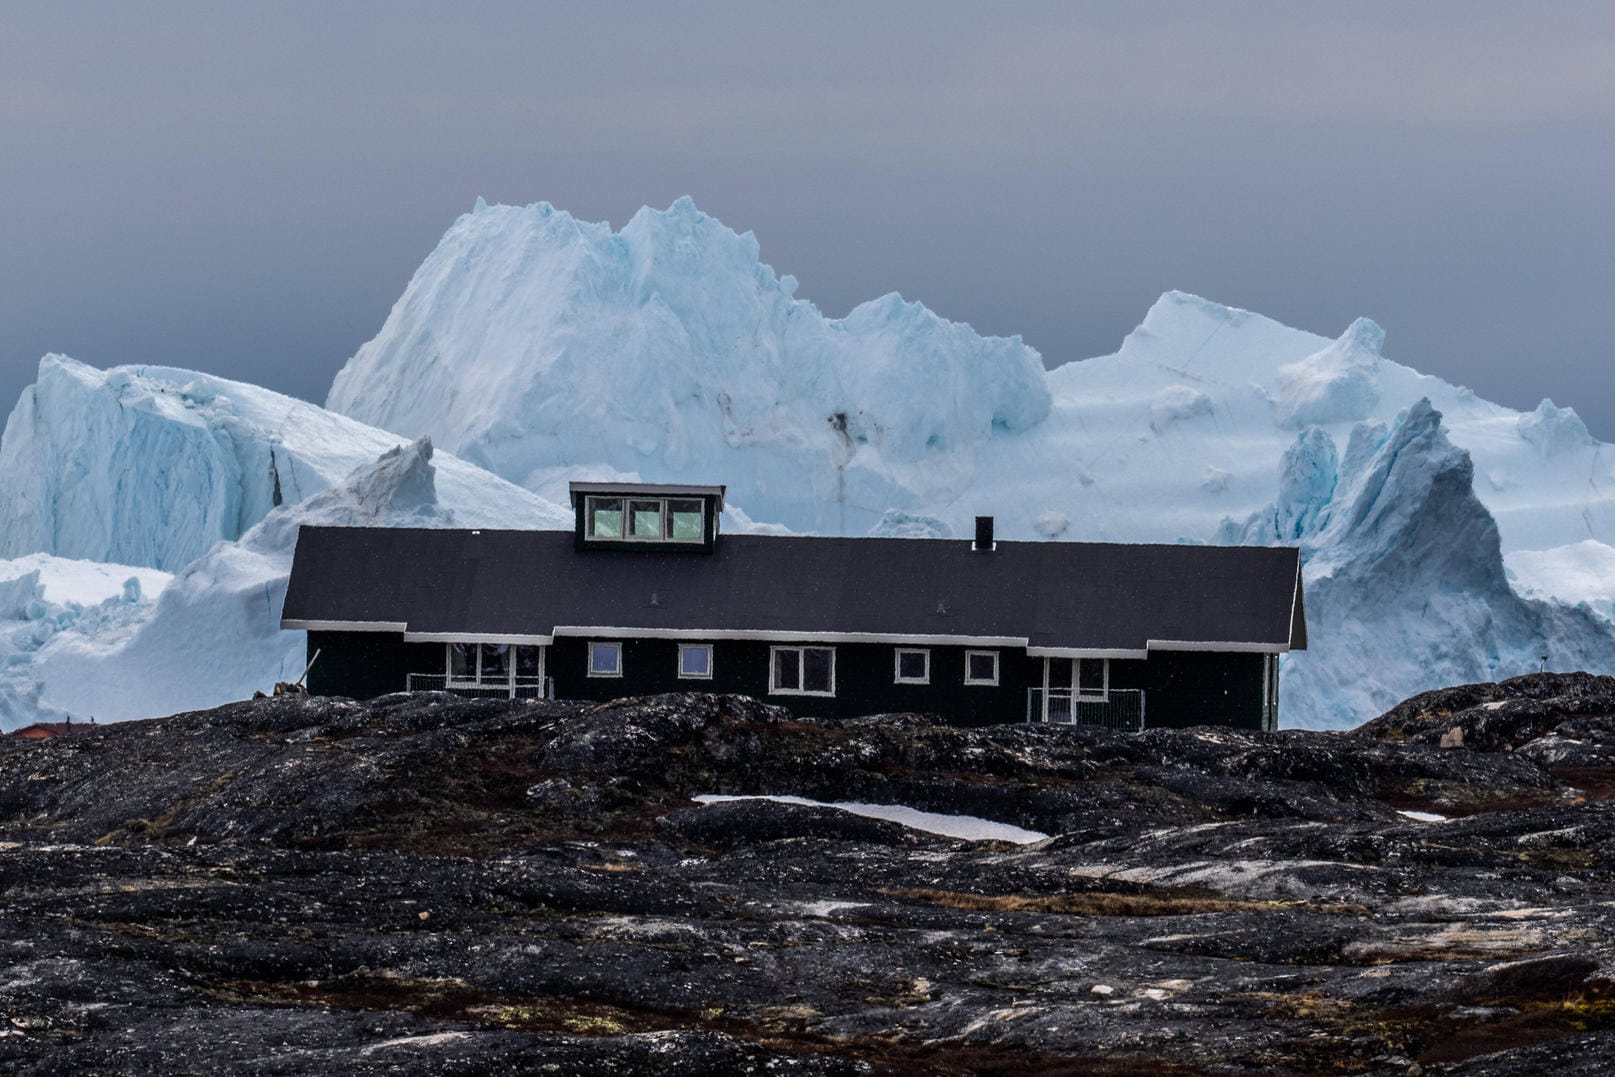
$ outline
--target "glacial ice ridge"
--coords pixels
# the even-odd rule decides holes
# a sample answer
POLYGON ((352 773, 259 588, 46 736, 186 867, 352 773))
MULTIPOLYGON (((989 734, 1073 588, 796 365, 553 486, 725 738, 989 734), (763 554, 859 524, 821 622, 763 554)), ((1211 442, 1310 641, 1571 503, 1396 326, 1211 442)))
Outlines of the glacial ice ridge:
POLYGON ((641 209, 621 231, 579 220, 547 204, 481 207, 457 220, 414 276, 378 334, 337 375, 326 405, 332 410, 410 437, 429 432, 443 447, 518 483, 558 464, 603 465, 653 481, 723 481, 752 516, 806 531, 866 532, 911 489, 935 490, 970 482, 976 446, 996 436, 1032 428, 1047 419, 1051 404, 1039 354, 1016 338, 984 337, 894 293, 869 301, 836 320, 794 295, 796 282, 763 264, 755 236, 735 233, 684 198, 665 210, 641 209))
MULTIPOLYGON (((403 439, 305 402, 251 385, 174 368, 137 366, 99 370, 64 356, 48 355, 40 361, 37 381, 22 394, 0 439, 0 558, 42 551, 66 558, 179 570, 220 541, 237 539, 278 505, 295 503, 329 488, 403 439)), ((439 455, 444 503, 508 506, 514 518, 544 517, 551 526, 567 526, 570 513, 445 453, 439 455)))

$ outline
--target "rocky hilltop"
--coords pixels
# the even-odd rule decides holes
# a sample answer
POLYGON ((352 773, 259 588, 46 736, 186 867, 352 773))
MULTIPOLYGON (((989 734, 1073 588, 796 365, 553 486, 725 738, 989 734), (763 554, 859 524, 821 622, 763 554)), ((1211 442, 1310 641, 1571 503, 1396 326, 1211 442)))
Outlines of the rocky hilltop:
POLYGON ((815 724, 746 698, 690 694, 581 706, 400 695, 366 703, 284 696, 37 742, 0 741, 0 1067, 20 1074, 113 1069, 136 1072, 977 1073, 1605 1073, 1615 1065, 1615 678, 1542 675, 1421 695, 1350 735, 1292 731, 1263 735, 1208 729, 1123 733, 1017 726, 960 731, 911 714, 815 724), (899 805, 1053 835, 1028 842, 962 840, 824 806, 761 800, 694 801, 701 794, 789 794, 815 802, 899 805))

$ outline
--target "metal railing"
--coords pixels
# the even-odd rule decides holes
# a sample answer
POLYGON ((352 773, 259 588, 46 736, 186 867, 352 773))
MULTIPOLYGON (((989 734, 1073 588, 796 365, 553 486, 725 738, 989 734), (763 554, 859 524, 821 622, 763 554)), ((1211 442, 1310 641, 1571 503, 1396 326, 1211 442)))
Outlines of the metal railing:
POLYGON ((1145 694, 1143 690, 1110 689, 1103 697, 1080 696, 1071 689, 1028 688, 1026 721, 1097 726, 1128 732, 1139 732, 1145 727, 1145 694))
POLYGON ((471 698, 554 699, 553 678, 517 677, 511 682, 473 684, 465 682, 451 682, 445 674, 425 674, 411 673, 406 676, 406 691, 413 692, 444 691, 471 698))

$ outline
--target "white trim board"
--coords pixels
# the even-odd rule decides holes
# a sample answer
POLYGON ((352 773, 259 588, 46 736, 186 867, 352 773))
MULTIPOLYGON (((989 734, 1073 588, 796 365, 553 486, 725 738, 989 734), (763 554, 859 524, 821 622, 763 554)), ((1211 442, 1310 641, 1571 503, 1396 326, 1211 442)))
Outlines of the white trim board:
POLYGON ((556 625, 550 635, 464 632, 411 632, 405 623, 376 621, 312 621, 282 619, 281 628, 287 630, 373 632, 400 632, 406 642, 482 642, 548 646, 561 637, 689 640, 693 641, 748 640, 775 643, 864 643, 919 647, 934 646, 959 646, 969 648, 1021 648, 1030 657, 1145 659, 1153 651, 1285 654, 1291 650, 1288 643, 1209 641, 1148 640, 1144 649, 1031 647, 1027 637, 930 634, 812 632, 780 630, 639 628, 623 626, 556 625))
POLYGON ((370 632, 384 632, 407 633, 408 623, 375 621, 342 621, 298 620, 282 618, 280 627, 284 630, 370 632))
POLYGON ((1289 644, 1255 643, 1249 642, 1171 641, 1150 640, 1147 645, 1150 651, 1245 653, 1281 654, 1290 652, 1289 644))
POLYGON ((923 646, 948 645, 991 647, 1025 647, 1029 641, 1024 637, 983 637, 948 635, 824 632, 775 630, 691 629, 639 628, 616 626, 558 626, 553 629, 553 637, 574 636, 621 638, 710 640, 752 640, 776 643, 868 643, 923 646))
POLYGON ((533 635, 464 633, 416 633, 407 631, 403 633, 405 642, 480 643, 544 646, 551 645, 553 641, 550 637, 533 635))
POLYGON ((1148 657, 1148 649, 1084 649, 1041 647, 1027 647, 1026 652, 1028 657, 1041 658, 1058 658, 1127 659, 1143 660, 1148 657))

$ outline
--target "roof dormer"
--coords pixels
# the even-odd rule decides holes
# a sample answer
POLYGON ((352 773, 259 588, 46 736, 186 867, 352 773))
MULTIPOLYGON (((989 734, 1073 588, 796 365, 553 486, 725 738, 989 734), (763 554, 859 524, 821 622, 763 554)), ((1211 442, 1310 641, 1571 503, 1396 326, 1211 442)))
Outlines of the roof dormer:
POLYGON ((577 549, 586 550, 711 552, 717 537, 719 513, 723 510, 725 486, 592 482, 571 482, 568 489, 574 511, 577 549))

